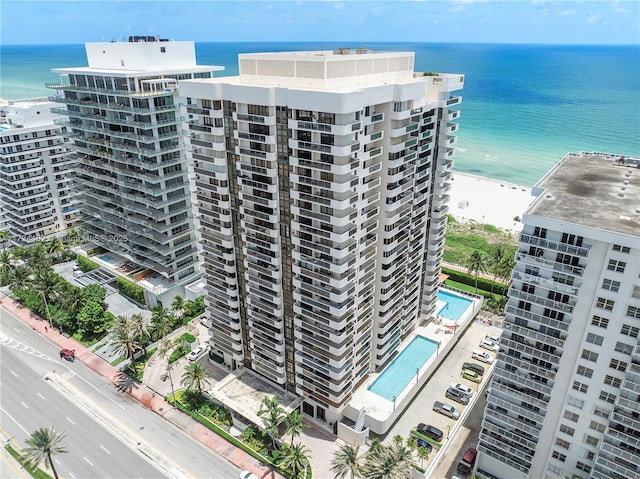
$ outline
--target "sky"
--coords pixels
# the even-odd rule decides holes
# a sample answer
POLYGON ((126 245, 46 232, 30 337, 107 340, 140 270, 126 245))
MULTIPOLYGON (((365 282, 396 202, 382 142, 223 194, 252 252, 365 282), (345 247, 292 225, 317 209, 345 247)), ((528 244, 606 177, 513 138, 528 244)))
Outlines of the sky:
POLYGON ((435 0, 389 1, 349 0, 299 1, 292 0, 262 1, 100 0, 90 1, 60 0, 38 1, 0 0, 0 43, 5 44, 76 44, 127 39, 131 35, 150 35, 169 39, 202 42, 350 41, 409 42, 592 44, 640 44, 640 2, 636 0, 603 1, 487 0, 435 0))

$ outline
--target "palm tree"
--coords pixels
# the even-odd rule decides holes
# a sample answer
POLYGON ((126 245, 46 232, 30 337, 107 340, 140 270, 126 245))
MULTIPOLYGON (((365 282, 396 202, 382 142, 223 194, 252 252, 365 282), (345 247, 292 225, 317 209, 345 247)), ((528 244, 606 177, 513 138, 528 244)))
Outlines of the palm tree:
POLYGON ((17 259, 11 251, 3 250, 0 254, 0 274, 5 275, 10 275, 18 264, 17 259))
POLYGON ((387 449, 388 454, 390 454, 395 464, 395 472, 398 477, 410 477, 411 473, 411 466, 413 458, 412 451, 406 446, 404 444, 402 437, 398 435, 394 439, 391 445, 387 449))
POLYGON ((418 456, 420 459, 421 463, 421 467, 423 467, 425 458, 426 459, 428 459, 430 452, 429 454, 429 449, 426 447, 419 447, 418 450, 418 456))
POLYGON ((515 261, 513 256, 506 256, 499 266, 497 270, 498 277, 505 283, 503 288, 503 292, 502 296, 505 297, 508 289, 511 282, 511 278, 512 272, 515 266, 515 261))
POLYGON ((26 462, 35 468, 39 463, 44 461, 52 470, 55 479, 59 478, 53 462, 53 455, 69 452, 59 444, 67 435, 63 433, 59 433, 52 427, 49 429, 41 428, 32 433, 30 437, 25 441, 28 447, 24 449, 26 462))
POLYGON ((286 427, 286 434, 291 435, 291 445, 293 445, 293 440, 295 436, 299 436, 303 429, 306 425, 303 423, 301 414, 297 409, 289 414, 284 418, 284 423, 286 427))
POLYGON ((202 386, 208 386, 210 383, 208 370, 202 366, 197 362, 193 362, 187 366, 181 378, 181 385, 191 389, 195 386, 198 392, 202 395, 202 386))
POLYGON ((5 230, 6 231, 0 231, 0 241, 2 244, 3 251, 5 250, 6 246, 6 244, 11 237, 11 233, 10 232, 5 230))
POLYGON ((48 255, 52 256, 57 259, 64 250, 65 246, 61 239, 56 236, 45 243, 44 249, 48 255))
POLYGON ((34 272, 32 284, 33 289, 42 294, 44 297, 45 302, 53 302, 63 290, 65 284, 63 278, 52 270, 48 269, 39 269, 34 272))
POLYGON ((478 288, 478 276, 486 271, 487 267, 487 261, 485 256, 479 251, 475 250, 472 253, 466 264, 469 273, 475 273, 475 289, 477 294, 478 288))
MULTIPOLYGON (((507 252, 505 245, 499 244, 501 245, 495 245, 491 248, 489 257, 488 261, 488 265, 490 269, 493 276, 495 282, 499 274, 499 269, 501 264, 505 260, 507 252)), ((491 286, 491 291, 493 294, 493 283, 491 286)))
POLYGON ((417 440, 415 437, 411 436, 406 439, 406 445, 412 452, 416 451, 418 447, 417 440))
POLYGON ((274 397, 267 397, 263 398, 262 405, 257 414, 265 420, 265 431, 271 436, 272 442, 272 446, 277 449, 275 438, 278 436, 279 426, 285 418, 285 411, 277 397, 273 396, 274 397))
POLYGON ((134 370, 135 362, 135 353, 142 348, 142 340, 137 333, 136 329, 132 326, 131 317, 118 315, 112 327, 108 344, 113 347, 115 352, 124 356, 130 360, 130 369, 134 370))
POLYGON ((171 304, 171 309, 174 314, 179 318, 183 317, 185 311, 184 306, 185 308, 185 301, 183 297, 179 295, 175 297, 174 298, 171 304))
POLYGON ((298 443, 287 448, 282 455, 281 461, 278 465, 285 469, 291 470, 293 474, 293 478, 299 478, 301 474, 309 464, 309 461, 307 457, 309 450, 302 444, 298 443))
POLYGON ((18 291, 26 289, 31 283, 30 272, 25 267, 19 266, 14 269, 10 275, 10 280, 9 284, 11 289, 14 291, 18 291))
POLYGON ((86 298, 83 292, 82 288, 72 286, 71 288, 67 289, 64 296, 65 296, 62 304, 64 308, 71 316, 75 318, 85 305, 87 303, 86 298))
POLYGON ((43 244, 44 243, 37 243, 36 245, 29 249, 29 264, 35 271, 45 269, 50 268, 52 261, 47 252, 43 244))
POLYGON ((157 305, 152 309, 150 332, 152 339, 157 340, 170 332, 174 325, 175 319, 168 311, 168 310, 161 305, 157 305))
POLYGON ((345 444, 334 454, 334 458, 331 462, 331 470, 334 474, 334 479, 345 479, 348 475, 351 479, 355 479, 358 477, 361 467, 359 453, 359 446, 353 446, 349 444, 345 444))

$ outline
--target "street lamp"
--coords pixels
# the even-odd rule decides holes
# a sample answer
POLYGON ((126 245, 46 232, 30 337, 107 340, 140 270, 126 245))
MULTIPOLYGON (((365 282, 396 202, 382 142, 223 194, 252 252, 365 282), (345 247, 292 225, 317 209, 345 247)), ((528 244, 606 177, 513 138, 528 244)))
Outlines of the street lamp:
POLYGON ((47 302, 46 297, 43 291, 40 291, 44 301, 48 319, 50 324, 50 327, 53 331, 53 326, 48 307, 48 303, 47 302))

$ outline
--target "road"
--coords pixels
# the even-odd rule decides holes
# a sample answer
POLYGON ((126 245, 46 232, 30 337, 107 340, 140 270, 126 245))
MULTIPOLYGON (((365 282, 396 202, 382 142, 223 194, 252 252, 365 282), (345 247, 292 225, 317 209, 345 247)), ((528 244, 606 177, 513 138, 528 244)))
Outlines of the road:
POLYGON ((71 363, 59 359, 58 350, 46 338, 37 334, 6 310, 0 308, 0 351, 2 358, 0 369, 0 408, 2 427, 21 446, 32 431, 41 427, 54 426, 68 433, 64 443, 70 453, 58 456, 61 476, 68 479, 99 478, 175 478, 222 479, 238 477, 239 469, 202 444, 135 401, 78 362, 71 363))

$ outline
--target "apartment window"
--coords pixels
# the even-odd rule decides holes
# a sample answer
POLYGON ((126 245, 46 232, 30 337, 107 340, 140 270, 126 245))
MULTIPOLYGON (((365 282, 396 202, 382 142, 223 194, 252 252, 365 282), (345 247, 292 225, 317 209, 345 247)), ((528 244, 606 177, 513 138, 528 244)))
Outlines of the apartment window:
POLYGON ((163 46, 161 47, 160 48, 161 53, 166 53, 166 47, 163 46))
POLYGON ((593 370, 583 366, 579 366, 577 369, 577 374, 590 378, 592 377, 594 371, 593 370))
POLYGON ((588 385, 584 383, 582 383, 578 381, 574 381, 572 387, 573 389, 583 393, 586 393, 588 389, 588 385))
POLYGON ((613 251, 616 251, 624 253, 628 253, 630 252, 630 248, 628 247, 615 244, 614 244, 612 248, 613 251))
POLYGON ((626 266, 626 262, 610 259, 612 260, 609 260, 607 268, 608 270, 623 273, 624 271, 626 266))
POLYGON ((634 346, 621 342, 617 342, 616 344, 615 351, 617 352, 621 352, 625 354, 631 354, 633 350, 634 346))
POLYGON ((618 388, 620 387, 621 383, 621 379, 614 377, 610 375, 607 375, 604 380, 604 384, 618 388))
POLYGON ((588 333, 586 340, 588 342, 599 346, 602 345, 604 338, 603 336, 600 336, 593 333, 588 333))
POLYGON ((561 424, 559 431, 570 436, 573 436, 576 430, 564 424, 561 424))
POLYGON ((593 362, 597 362, 598 356, 598 354, 594 352, 584 349, 583 349, 581 357, 586 360, 593 362))
POLYGON ((595 315, 594 315, 591 323, 592 325, 600 327, 606 329, 608 325, 610 319, 595 315))
POLYGON ((547 470, 553 473, 553 474, 560 475, 562 471, 562 468, 558 466, 551 463, 549 463, 547 467, 547 470))
POLYGON ((616 399, 616 395, 609 393, 605 391, 601 391, 599 398, 599 399, 614 405, 616 399))
POLYGON ((603 281, 602 288, 613 292, 618 292, 620 286, 620 282, 605 278, 603 281))
POLYGON ((589 445, 597 447, 599 442, 600 441, 596 438, 592 436, 587 435, 585 439, 585 443, 589 445))
POLYGON ((562 462, 565 462, 566 458, 566 456, 558 451, 553 450, 552 457, 562 462))
POLYGON ((640 331, 640 329, 636 327, 633 327, 627 324, 623 324, 622 328, 621 329, 621 334, 636 338, 638 335, 640 331))
POLYGON ((568 404, 575 407, 579 409, 583 409, 584 401, 570 395, 567 400, 568 404))
POLYGON ((570 411, 566 410, 565 410, 564 414, 564 418, 569 420, 573 422, 578 422, 579 418, 579 415, 570 411))
POLYGON ((635 298, 640 298, 640 286, 634 286, 632 293, 632 297, 635 298))
POLYGON ((597 300, 596 307, 607 310, 608 311, 612 311, 615 303, 614 301, 599 297, 597 300))
POLYGON ((609 367, 621 371, 625 371, 627 367, 627 363, 616 359, 611 359, 609 367))
POLYGON ((606 427, 604 424, 599 423, 596 421, 591 421, 589 427, 589 428, 598 432, 602 433, 605 431, 606 427))
POLYGON ((634 318, 640 318, 640 309, 639 307, 629 306, 627 310, 626 316, 634 318))
POLYGON ((560 438, 556 438, 556 442, 555 443, 556 445, 568 450, 570 447, 570 443, 560 438))
POLYGON ((576 469, 580 470, 584 472, 589 473, 591 472, 591 466, 588 465, 579 461, 576 464, 576 469))
POLYGON ((596 416, 602 417, 606 419, 608 419, 610 414, 610 411, 606 409, 595 406, 594 409, 593 414, 596 416))

